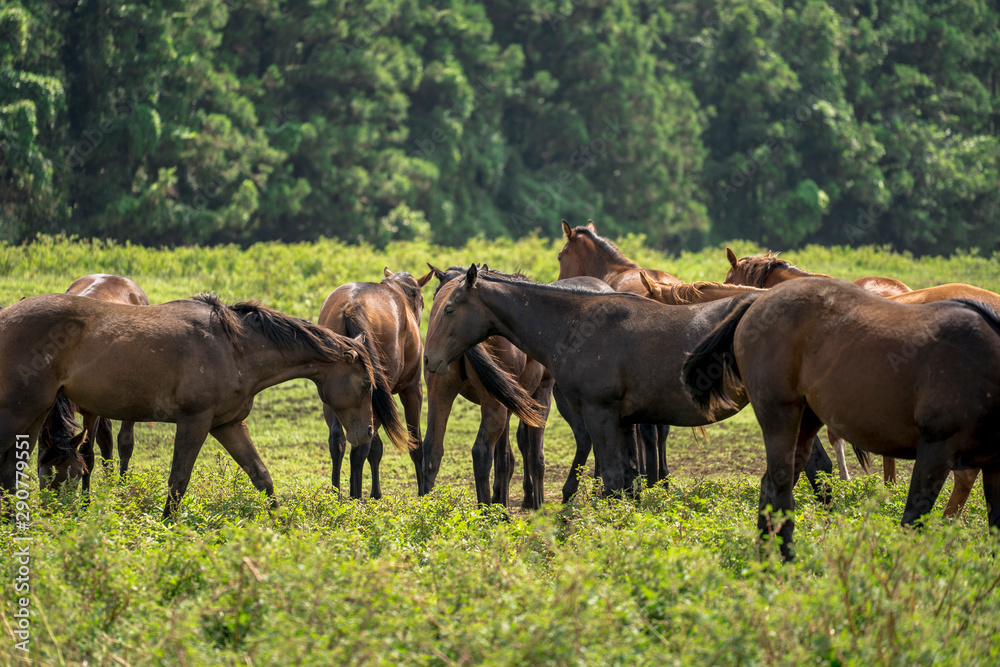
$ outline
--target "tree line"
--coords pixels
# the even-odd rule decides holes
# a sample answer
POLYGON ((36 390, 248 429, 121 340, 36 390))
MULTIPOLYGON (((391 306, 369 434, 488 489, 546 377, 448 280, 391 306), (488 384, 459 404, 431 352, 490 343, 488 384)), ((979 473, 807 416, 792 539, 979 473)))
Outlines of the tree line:
POLYGON ((374 243, 420 238, 453 245, 473 236, 557 235, 559 218, 597 221, 602 235, 641 233, 655 246, 673 251, 739 237, 780 249, 805 244, 885 244, 919 253, 1000 249, 1000 7, 989 0, 582 0, 154 0, 142 3, 101 0, 8 0, 0 10, 0 240, 15 242, 54 232, 168 245, 330 237, 374 243))

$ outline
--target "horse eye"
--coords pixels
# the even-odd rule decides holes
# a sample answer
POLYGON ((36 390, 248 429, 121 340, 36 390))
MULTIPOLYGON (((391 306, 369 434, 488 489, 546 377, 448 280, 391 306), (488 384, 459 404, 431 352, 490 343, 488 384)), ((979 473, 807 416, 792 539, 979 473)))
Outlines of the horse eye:
POLYGON ((450 314, 453 313, 454 309, 451 305, 445 307, 444 311, 446 314, 450 314))

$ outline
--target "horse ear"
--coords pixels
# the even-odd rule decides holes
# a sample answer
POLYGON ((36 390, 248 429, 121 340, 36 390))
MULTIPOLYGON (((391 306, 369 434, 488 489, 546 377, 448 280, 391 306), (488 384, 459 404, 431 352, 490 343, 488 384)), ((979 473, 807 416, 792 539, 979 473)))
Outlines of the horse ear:
POLYGON ((480 268, 481 271, 488 271, 490 270, 488 266, 489 265, 485 263, 484 262, 480 268))
POLYGON ((733 268, 736 268, 738 261, 736 256, 732 249, 727 247, 726 251, 728 260, 733 268))
POLYGON ((467 273, 466 280, 466 288, 474 288, 478 277, 478 269, 475 264, 472 264, 469 269, 467 273))
POLYGON ((393 275, 393 273, 387 266, 385 267, 384 268, 384 277, 389 277, 393 275))
POLYGON ((428 261, 427 265, 433 274, 438 280, 442 280, 445 276, 445 272, 436 267, 432 265, 428 261))
POLYGON ((417 280, 418 287, 422 288, 436 275, 436 271, 432 267, 430 271, 426 274, 417 280))
POLYGON ((593 220, 588 219, 588 222, 586 226, 590 231, 596 234, 596 228, 595 224, 593 220))
POLYGON ((570 240, 573 238, 574 232, 567 221, 564 219, 561 221, 563 233, 566 240, 570 240))
POLYGON ((640 278, 642 283, 648 291, 650 295, 655 295, 656 291, 654 286, 647 275, 645 271, 640 270, 640 278))

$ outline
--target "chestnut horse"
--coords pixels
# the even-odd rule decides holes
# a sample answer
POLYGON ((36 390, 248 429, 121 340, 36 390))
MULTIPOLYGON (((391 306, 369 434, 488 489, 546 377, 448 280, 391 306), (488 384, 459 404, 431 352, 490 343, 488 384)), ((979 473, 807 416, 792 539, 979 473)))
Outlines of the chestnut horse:
POLYGON ((729 298, 739 294, 765 291, 759 288, 714 282, 676 283, 667 283, 656 281, 649 277, 645 271, 641 271, 640 275, 642 283, 646 289, 645 296, 665 305, 685 305, 697 303, 704 303, 724 298, 729 298))
MULTIPOLYGON (((73 432, 64 432, 64 426, 75 425, 75 420, 68 420, 62 415, 54 415, 50 429, 43 429, 39 442, 39 473, 44 479, 55 473, 57 479, 72 479, 76 475, 68 469, 81 470, 66 445, 73 437, 73 432), (56 450, 49 452, 47 447, 51 444, 57 445, 56 450)), ((146 294, 134 281, 121 276, 105 274, 92 274, 80 278, 73 282, 65 293, 113 303, 149 306, 150 302, 146 294)), ((112 460, 112 425, 110 420, 82 410, 83 427, 87 434, 79 446, 79 453, 86 466, 81 485, 84 492, 89 491, 91 474, 94 468, 94 439, 97 443, 106 469, 112 460)), ((117 440, 120 463, 119 473, 123 478, 127 473, 129 464, 134 448, 134 422, 125 421, 121 424, 117 440)), ((66 401, 67 405, 57 405, 52 412, 78 409, 64 397, 59 401, 66 401)), ((51 488, 58 488, 58 483, 51 488)))
POLYGON ((902 523, 911 525, 930 511, 952 468, 982 467, 989 526, 1000 527, 1000 319, 988 305, 965 299, 915 305, 893 303, 843 281, 807 278, 788 282, 760 295, 747 295, 692 353, 684 366, 683 378, 695 404, 711 415, 725 415, 740 407, 748 394, 763 432, 768 467, 761 481, 758 527, 762 535, 780 535, 782 557, 792 559, 793 519, 770 514, 794 510, 792 486, 796 473, 805 464, 807 444, 824 423, 864 450, 915 461, 902 523), (907 363, 896 363, 895 357, 913 348, 907 363))
MULTIPOLYGON (((419 328, 423 307, 421 288, 429 282, 432 272, 416 280, 409 272, 392 273, 386 266, 382 283, 355 282, 342 285, 329 294, 320 310, 319 324, 338 334, 351 337, 360 336, 372 360, 383 371, 376 374, 379 392, 373 395, 392 402, 392 394, 399 394, 403 406, 408 435, 402 431, 392 432, 393 424, 383 425, 393 442, 410 441, 409 453, 415 467, 418 490, 422 487, 422 454, 420 448, 420 413, 423 399, 420 378, 422 347, 419 328)), ((365 458, 369 461, 372 477, 371 498, 381 498, 379 467, 383 454, 383 444, 376 426, 370 445, 351 448, 350 498, 362 498, 362 475, 365 458)), ((347 444, 342 427, 329 405, 323 404, 323 414, 329 428, 329 449, 332 461, 332 485, 340 489, 341 467, 347 444)))
POLYGON ((710 415, 694 404, 681 381, 680 372, 688 351, 749 294, 692 306, 664 306, 646 298, 620 293, 601 294, 578 288, 511 280, 479 271, 474 264, 454 287, 443 308, 442 316, 429 330, 425 352, 426 371, 447 374, 449 365, 478 343, 500 334, 549 369, 573 411, 583 415, 606 492, 618 492, 631 487, 639 471, 628 464, 628 441, 634 442, 631 425, 642 423, 700 427, 736 413, 742 405, 710 415))
MULTIPOLYGON (((622 253, 611 241, 598 235, 593 221, 588 221, 588 225, 571 228, 565 219, 561 223, 566 242, 558 255, 560 266, 559 279, 563 279, 584 276, 592 276, 603 280, 617 292, 626 292, 643 296, 647 293, 640 277, 641 267, 622 253)), ((680 279, 663 271, 646 269, 647 274, 657 282, 680 283, 680 279)))
POLYGON ((195 461, 208 433, 217 439, 248 475, 252 483, 275 503, 272 479, 252 443, 245 421, 257 394, 268 387, 295 378, 311 378, 322 397, 348 428, 348 437, 358 446, 371 440, 373 403, 380 423, 399 422, 391 401, 371 400, 376 371, 362 342, 337 335, 308 321, 290 317, 252 302, 226 306, 213 294, 141 308, 64 294, 32 296, 0 311, 0 361, 5 382, 0 385, 0 489, 12 494, 19 474, 14 457, 16 435, 27 434, 32 447, 60 391, 81 408, 106 417, 126 421, 153 421, 177 423, 164 518, 174 514, 186 490, 195 461))
MULTIPOLYGON (((725 284, 745 285, 760 288, 770 288, 787 280, 805 277, 831 277, 824 274, 810 273, 795 266, 786 260, 778 258, 777 254, 769 251, 763 255, 745 257, 738 260, 733 251, 727 247, 727 258, 731 266, 725 278, 725 284)), ((911 291, 909 287, 897 280, 885 277, 865 277, 855 280, 854 284, 874 294, 887 298, 911 291)), ((840 477, 845 480, 851 479, 846 464, 844 439, 828 429, 827 435, 836 455, 840 477)), ((883 457, 883 477, 886 484, 894 484, 896 480, 896 468, 894 459, 883 457)), ((863 467, 867 472, 869 458, 856 450, 863 467)))

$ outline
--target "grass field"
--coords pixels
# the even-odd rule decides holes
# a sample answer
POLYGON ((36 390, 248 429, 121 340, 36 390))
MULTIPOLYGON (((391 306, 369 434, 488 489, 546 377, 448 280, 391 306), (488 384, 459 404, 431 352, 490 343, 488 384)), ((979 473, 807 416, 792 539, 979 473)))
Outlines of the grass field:
MULTIPOLYGON (((255 442, 274 479, 281 506, 271 514, 239 468, 214 440, 205 443, 177 524, 160 522, 172 444, 173 425, 139 424, 131 478, 122 483, 98 469, 89 507, 74 492, 55 497, 32 490, 32 527, 25 533, 1 524, 0 664, 62 665, 479 664, 991 664, 1000 662, 1000 571, 978 481, 965 515, 951 522, 939 519, 950 482, 923 532, 898 528, 910 469, 903 465, 900 486, 889 489, 851 464, 854 481, 834 481, 834 507, 828 512, 815 503, 804 482, 797 488, 797 562, 780 566, 773 548, 757 548, 754 518, 764 451, 751 409, 708 429, 709 441, 677 428, 668 441, 671 487, 644 492, 639 501, 598 501, 586 493, 567 506, 557 503, 573 448, 570 430, 554 411, 546 432, 547 505, 538 513, 520 511, 520 461, 509 522, 497 510, 477 510, 469 451, 478 426, 478 408, 459 398, 451 416, 438 488, 418 500, 410 459, 389 448, 383 461, 383 500, 355 502, 332 493, 325 429, 314 387, 298 380, 262 392, 248 421, 255 442), (30 642, 27 654, 15 648, 19 535, 30 541, 30 642)), ((315 320, 324 297, 341 282, 380 279, 383 265, 422 274, 427 260, 441 267, 484 261, 501 270, 521 268, 540 281, 556 278, 558 245, 538 239, 471 243, 463 249, 399 243, 381 251, 329 241, 314 244, 163 250, 49 239, 24 247, 0 246, 0 305, 37 293, 65 290, 75 277, 99 271, 135 278, 154 303, 214 290, 227 300, 255 298, 286 312, 315 320)), ((849 279, 867 275, 891 275, 916 288, 947 282, 967 282, 1000 292, 996 257, 914 258, 875 248, 808 248, 786 256, 801 267, 849 279)), ((642 247, 642 239, 629 238, 620 247, 639 262, 693 280, 722 280, 727 262, 721 248, 669 257, 642 247)), ((759 250, 736 242, 739 255, 759 250)))

